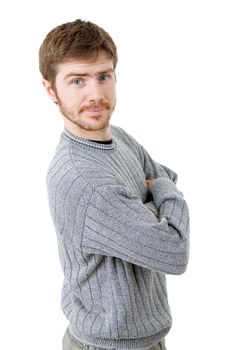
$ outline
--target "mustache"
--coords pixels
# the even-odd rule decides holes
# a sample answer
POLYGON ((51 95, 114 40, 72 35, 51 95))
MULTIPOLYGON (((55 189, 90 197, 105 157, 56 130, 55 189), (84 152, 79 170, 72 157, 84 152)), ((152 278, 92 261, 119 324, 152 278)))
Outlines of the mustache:
POLYGON ((81 107, 79 111, 80 113, 86 110, 104 109, 110 110, 108 109, 110 109, 110 105, 106 102, 102 102, 97 104, 96 103, 88 104, 81 107))

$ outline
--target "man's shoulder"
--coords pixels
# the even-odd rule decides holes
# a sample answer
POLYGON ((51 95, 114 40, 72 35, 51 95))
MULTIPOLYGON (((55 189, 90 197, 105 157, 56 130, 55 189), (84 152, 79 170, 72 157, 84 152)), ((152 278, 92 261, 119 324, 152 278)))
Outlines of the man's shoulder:
POLYGON ((117 138, 124 142, 130 146, 132 146, 134 148, 139 145, 135 138, 128 132, 126 131, 121 127, 115 125, 111 125, 111 126, 113 137, 117 138))
POLYGON ((71 170, 75 168, 72 159, 70 152, 70 143, 66 141, 63 137, 63 134, 61 134, 58 143, 55 148, 54 152, 50 161, 47 169, 46 178, 47 184, 58 182, 67 175, 68 176, 74 176, 74 171, 71 170))
POLYGON ((84 185, 87 187, 94 187, 99 185, 107 179, 112 178, 113 174, 107 166, 106 168, 106 162, 94 153, 85 151, 82 147, 77 147, 77 143, 75 141, 69 140, 61 134, 60 138, 47 170, 46 179, 48 189, 52 191, 57 190, 61 188, 65 189, 73 184, 80 188, 84 185))
POLYGON ((131 135, 121 127, 116 125, 111 124, 111 126, 112 134, 116 136, 121 136, 123 138, 131 137, 131 135))

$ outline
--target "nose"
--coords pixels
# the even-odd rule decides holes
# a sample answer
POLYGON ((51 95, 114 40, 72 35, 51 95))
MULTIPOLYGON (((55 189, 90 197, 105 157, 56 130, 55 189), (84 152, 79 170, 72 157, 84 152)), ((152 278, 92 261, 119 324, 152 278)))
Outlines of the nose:
POLYGON ((104 96, 102 87, 98 81, 92 81, 90 82, 89 83, 88 96, 88 100, 91 101, 99 102, 99 101, 103 100, 104 96))

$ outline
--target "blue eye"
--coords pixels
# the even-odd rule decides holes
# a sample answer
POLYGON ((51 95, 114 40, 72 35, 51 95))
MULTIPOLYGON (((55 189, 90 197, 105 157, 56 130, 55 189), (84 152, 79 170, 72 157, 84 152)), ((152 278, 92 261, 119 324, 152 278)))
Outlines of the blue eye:
POLYGON ((105 81, 109 79, 109 76, 107 75, 101 75, 99 78, 100 81, 105 81))
POLYGON ((73 84, 78 85, 82 84, 81 83, 81 79, 75 79, 73 82, 73 84))

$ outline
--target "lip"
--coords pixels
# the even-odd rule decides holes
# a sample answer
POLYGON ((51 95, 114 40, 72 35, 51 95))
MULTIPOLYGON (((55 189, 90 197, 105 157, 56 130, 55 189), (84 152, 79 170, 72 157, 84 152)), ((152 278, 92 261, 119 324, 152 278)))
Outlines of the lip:
POLYGON ((103 113, 104 109, 88 109, 84 112, 86 112, 93 115, 98 115, 103 113))

